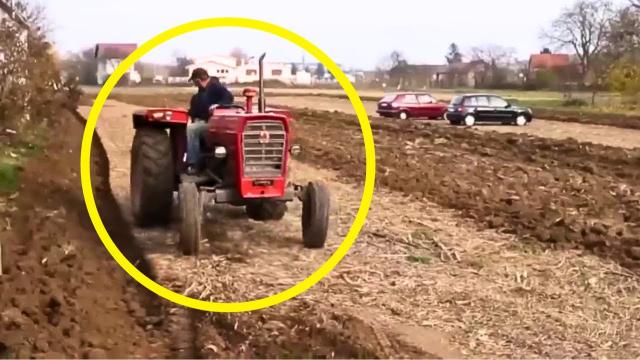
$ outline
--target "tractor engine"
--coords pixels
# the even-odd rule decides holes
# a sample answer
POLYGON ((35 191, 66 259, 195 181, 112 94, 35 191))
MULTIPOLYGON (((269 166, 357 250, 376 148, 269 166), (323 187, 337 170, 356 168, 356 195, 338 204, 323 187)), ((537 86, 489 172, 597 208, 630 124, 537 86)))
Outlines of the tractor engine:
MULTIPOLYGON (((220 108, 214 109, 210 121, 207 145, 211 154, 207 166, 219 178, 221 184, 216 193, 223 194, 218 198, 218 202, 233 201, 238 195, 244 199, 271 198, 280 198, 285 196, 287 170, 290 154, 296 155, 300 148, 292 145, 292 134, 290 124, 291 118, 286 112, 274 113, 255 113, 250 110, 244 112, 237 109, 220 108), (232 192, 229 186, 235 187, 232 192)), ((252 103, 252 95, 250 90, 244 93, 247 99, 247 109, 251 109, 252 103)))

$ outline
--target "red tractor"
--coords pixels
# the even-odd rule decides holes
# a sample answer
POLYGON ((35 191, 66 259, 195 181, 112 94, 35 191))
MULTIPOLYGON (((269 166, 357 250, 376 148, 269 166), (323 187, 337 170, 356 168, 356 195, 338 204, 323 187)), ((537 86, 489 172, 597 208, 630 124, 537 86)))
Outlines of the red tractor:
POLYGON ((247 217, 259 221, 277 221, 283 218, 287 210, 286 203, 298 199, 302 202, 302 241, 306 248, 323 248, 327 237, 329 220, 330 194, 322 182, 311 182, 303 186, 287 181, 290 156, 299 154, 301 148, 293 143, 292 116, 285 110, 265 108, 263 74, 264 53, 259 60, 259 90, 248 88, 242 92, 246 100, 244 105, 216 106, 211 109, 208 134, 202 142, 204 171, 199 176, 187 175, 184 161, 186 148, 186 128, 189 118, 187 109, 152 108, 138 111, 133 114, 133 124, 136 131, 131 150, 131 205, 136 224, 143 227, 168 225, 171 220, 174 191, 178 193, 180 221, 180 247, 184 255, 198 255, 204 207, 210 204, 226 204, 245 207, 247 217), (259 101, 256 110, 252 101, 259 92, 259 101))

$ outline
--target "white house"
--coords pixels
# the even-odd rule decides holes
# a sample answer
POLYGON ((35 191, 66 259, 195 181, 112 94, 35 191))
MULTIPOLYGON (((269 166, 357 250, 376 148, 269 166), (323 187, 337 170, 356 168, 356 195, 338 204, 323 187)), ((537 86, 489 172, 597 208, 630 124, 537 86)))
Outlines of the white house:
MULTIPOLYGON (((264 80, 277 80, 287 84, 293 84, 295 79, 292 73, 292 65, 288 63, 276 62, 268 62, 264 61, 264 80)), ((243 63, 236 69, 236 82, 241 83, 255 82, 259 80, 259 65, 257 59, 252 59, 243 63)))
POLYGON ((192 59, 193 63, 185 67, 187 68, 190 77, 193 71, 197 68, 203 68, 208 72, 210 76, 215 76, 219 78, 222 83, 231 83, 236 82, 236 75, 237 63, 236 59, 230 56, 211 56, 211 57, 196 59, 192 59))
POLYGON ((294 81, 296 85, 303 85, 307 86, 312 84, 312 74, 304 70, 297 70, 296 74, 294 76, 294 81))
MULTIPOLYGON (((96 74, 98 84, 100 85, 104 84, 109 77, 126 57, 128 57, 131 53, 137 49, 137 44, 113 44, 101 43, 96 45, 95 50, 95 56, 98 61, 96 74)), ((128 74, 131 83, 141 83, 141 75, 131 67, 125 74, 128 74)))
MULTIPOLYGON (((193 64, 186 67, 190 75, 195 68, 204 68, 208 72, 210 76, 215 76, 225 83, 245 83, 259 81, 259 72, 258 60, 254 58, 238 61, 234 57, 228 56, 212 56, 207 58, 193 59, 193 64)), ((290 63, 264 61, 264 80, 277 80, 289 84, 296 82, 296 77, 292 73, 292 67, 290 63)))

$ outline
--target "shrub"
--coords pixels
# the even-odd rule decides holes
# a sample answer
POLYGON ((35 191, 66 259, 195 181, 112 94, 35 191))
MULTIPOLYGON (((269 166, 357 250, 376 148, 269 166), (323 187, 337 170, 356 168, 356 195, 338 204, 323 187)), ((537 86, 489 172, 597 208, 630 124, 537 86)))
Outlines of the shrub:
POLYGON ((640 94, 640 64, 626 59, 624 59, 615 63, 612 67, 608 77, 608 82, 611 90, 619 92, 627 97, 634 98, 640 94))
POLYGON ((0 127, 15 127, 19 129, 40 124, 46 124, 56 119, 55 106, 68 101, 67 88, 61 79, 58 63, 53 54, 51 45, 47 40, 47 36, 43 8, 29 7, 22 1, 17 1, 16 5, 18 12, 23 15, 30 27, 28 32, 9 19, 5 19, 0 22, 0 49, 2 49, 0 59, 0 127))
POLYGON ((558 82, 558 76, 554 72, 549 70, 544 69, 538 71, 535 76, 535 82, 538 89, 552 89, 556 87, 558 82))

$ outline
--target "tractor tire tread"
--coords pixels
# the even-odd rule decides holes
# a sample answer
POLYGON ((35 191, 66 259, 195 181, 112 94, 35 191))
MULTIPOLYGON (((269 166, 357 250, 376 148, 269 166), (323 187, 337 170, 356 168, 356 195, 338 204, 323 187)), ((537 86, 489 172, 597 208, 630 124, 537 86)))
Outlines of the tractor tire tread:
POLYGON ((202 217, 203 217, 198 190, 195 184, 191 183, 182 183, 179 190, 180 198, 181 222, 180 226, 179 243, 183 255, 188 256, 198 256, 202 229, 202 217))
POLYGON ((303 243, 306 248, 315 249, 323 248, 328 234, 330 210, 330 196, 328 188, 322 182, 310 182, 307 186, 303 200, 302 223, 303 243))
POLYGON ((139 210, 132 206, 137 225, 144 226, 165 225, 170 222, 173 200, 174 178, 174 168, 171 142, 165 130, 149 128, 138 128, 134 137, 131 155, 132 177, 132 191, 140 191, 139 210), (138 176, 143 177, 140 181, 140 189, 133 190, 133 171, 138 171, 138 176))

